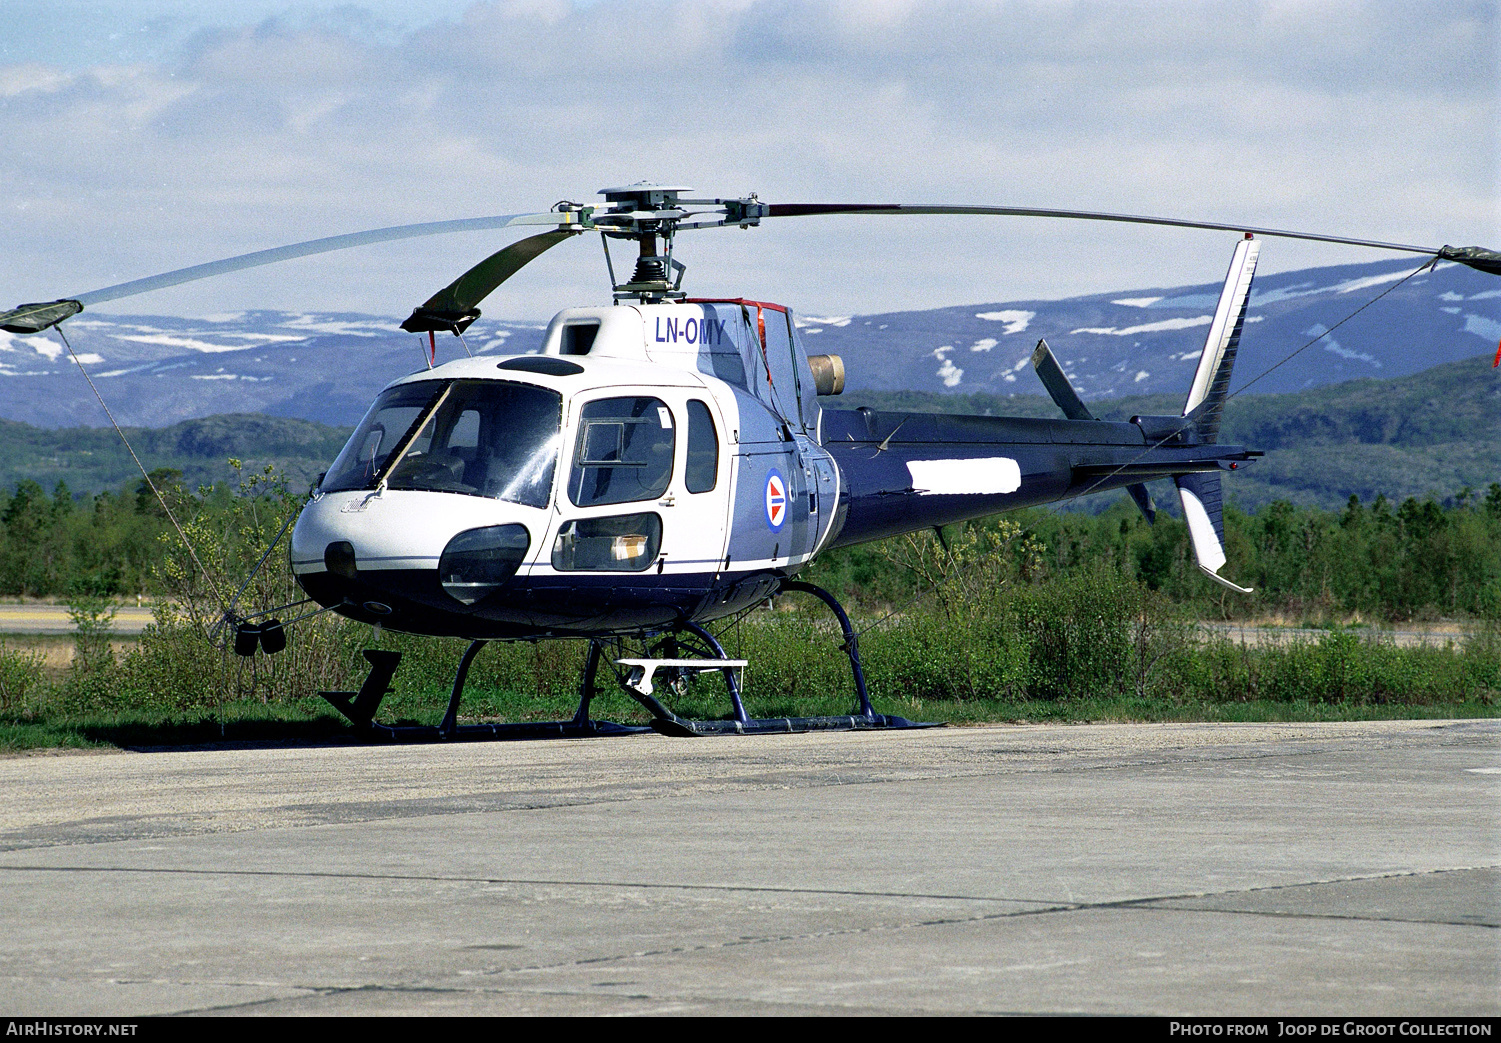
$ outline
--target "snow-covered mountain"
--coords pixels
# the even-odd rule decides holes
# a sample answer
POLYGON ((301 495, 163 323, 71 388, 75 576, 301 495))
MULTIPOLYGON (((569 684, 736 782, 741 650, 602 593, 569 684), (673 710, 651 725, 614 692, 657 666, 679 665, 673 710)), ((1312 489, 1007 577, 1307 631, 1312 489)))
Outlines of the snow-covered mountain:
MULTIPOLYGON (((1043 393, 1027 362, 1037 338, 1045 337, 1085 399, 1186 390, 1219 292, 1217 283, 1196 286, 1131 290, 1055 301, 1015 301, 864 316, 802 316, 799 321, 809 350, 843 355, 850 389, 1010 393, 1043 393)), ((212 414, 258 412, 346 425, 356 422, 381 386, 425 365, 426 340, 399 331, 397 320, 363 315, 253 311, 198 317, 116 316, 89 310, 65 325, 72 344, 121 423, 155 427, 212 414)), ((1253 385, 1254 392, 1290 391, 1363 377, 1398 377, 1495 349, 1501 334, 1501 283, 1465 267, 1445 263, 1396 285, 1416 264, 1405 259, 1258 276, 1236 371, 1238 387, 1302 347, 1297 356, 1253 385), (1384 289, 1388 296, 1349 317, 1384 289)), ((106 424, 96 401, 54 334, 23 337, 0 332, 0 417, 50 427, 106 424)), ((543 325, 482 320, 466 334, 466 347, 477 355, 537 351, 543 325)), ((463 354, 464 345, 446 334, 438 339, 439 361, 463 354)))
MULTIPOLYGON (((1037 339, 1045 338, 1083 399, 1154 393, 1186 393, 1221 289, 1217 283, 1197 286, 1145 289, 1052 301, 1023 301, 867 316, 802 318, 808 351, 841 354, 851 389, 1010 393, 1044 393, 1028 362, 1037 339)), ((1259 393, 1292 391, 1364 377, 1397 377, 1495 349, 1501 337, 1501 282, 1463 266, 1442 264, 1393 288, 1416 264, 1405 260, 1307 270, 1256 277, 1232 387, 1239 387, 1301 348, 1297 356, 1256 382, 1250 390, 1259 393), (1383 299, 1349 317, 1383 290, 1392 290, 1383 299)))
MULTIPOLYGON (((353 425, 387 382, 426 366, 427 340, 399 330, 398 320, 354 314, 251 311, 191 318, 159 316, 114 316, 89 310, 65 324, 67 337, 116 418, 123 424, 156 427, 214 414, 257 413, 296 417, 337 425, 353 425)), ((107 425, 100 407, 55 334, 18 336, 0 332, 0 418, 49 427, 107 425)), ((544 325, 487 321, 466 334, 465 343, 473 353, 503 354, 538 350, 544 325)), ((463 353, 464 345, 446 334, 437 341, 439 363, 463 353)))

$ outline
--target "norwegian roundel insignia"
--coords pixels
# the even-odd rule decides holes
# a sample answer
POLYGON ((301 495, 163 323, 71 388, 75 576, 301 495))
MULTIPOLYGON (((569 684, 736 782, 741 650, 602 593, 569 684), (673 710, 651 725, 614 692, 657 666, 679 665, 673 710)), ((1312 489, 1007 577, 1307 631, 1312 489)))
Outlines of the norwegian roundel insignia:
POLYGON ((768 523, 773 532, 781 529, 786 519, 788 502, 784 478, 774 469, 768 476, 765 491, 765 510, 768 523))

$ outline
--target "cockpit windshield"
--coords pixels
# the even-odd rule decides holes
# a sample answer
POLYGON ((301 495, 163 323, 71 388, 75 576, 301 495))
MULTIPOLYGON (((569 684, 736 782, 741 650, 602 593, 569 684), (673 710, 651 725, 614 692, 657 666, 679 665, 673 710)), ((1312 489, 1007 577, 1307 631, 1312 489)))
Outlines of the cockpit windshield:
POLYGON ((561 436, 561 395, 543 387, 506 381, 419 381, 387 389, 376 401, 319 486, 324 492, 385 488, 449 492, 490 497, 543 508, 549 500, 561 436))

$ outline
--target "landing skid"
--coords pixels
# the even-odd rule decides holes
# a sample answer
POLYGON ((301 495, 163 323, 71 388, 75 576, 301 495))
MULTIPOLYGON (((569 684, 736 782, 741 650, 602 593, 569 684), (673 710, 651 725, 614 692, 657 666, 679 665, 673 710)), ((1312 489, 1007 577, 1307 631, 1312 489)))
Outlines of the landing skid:
POLYGON ((862 715, 749 719, 744 721, 734 720, 688 720, 674 716, 670 719, 654 717, 650 723, 651 729, 663 735, 678 737, 692 737, 802 733, 820 731, 854 731, 943 727, 942 722, 915 722, 898 716, 874 714, 868 717, 862 715))
POLYGON ((651 713, 649 726, 627 725, 588 717, 603 654, 602 642, 591 641, 576 714, 566 721, 458 725, 458 709, 470 666, 487 641, 473 640, 459 662, 445 716, 438 726, 387 726, 373 720, 402 656, 398 651, 367 649, 363 653, 371 669, 359 692, 325 692, 320 694, 371 741, 402 743, 469 741, 504 741, 625 736, 653 731, 663 735, 684 737, 930 728, 942 725, 876 713, 871 705, 859 656, 858 638, 838 601, 824 589, 804 582, 782 581, 778 592, 805 592, 822 600, 834 613, 840 625, 859 703, 858 713, 836 716, 750 718, 743 705, 737 673, 745 661, 728 659, 719 641, 701 625, 689 621, 660 640, 647 658, 618 661, 632 668, 630 675, 616 675, 621 688, 651 713), (704 720, 678 716, 655 696, 652 677, 655 670, 658 683, 682 695, 689 679, 705 672, 720 672, 724 678, 731 706, 729 718, 704 720))
POLYGON ((470 666, 487 641, 473 641, 466 650, 457 669, 447 710, 439 726, 387 726, 373 720, 401 658, 401 652, 369 649, 362 653, 372 668, 358 693, 324 692, 321 696, 342 713, 369 741, 399 743, 470 741, 509 741, 606 737, 642 734, 651 731, 650 727, 589 718, 588 711, 593 695, 602 650, 597 642, 592 643, 581 687, 579 707, 573 719, 565 721, 493 723, 461 725, 457 723, 458 709, 470 666))

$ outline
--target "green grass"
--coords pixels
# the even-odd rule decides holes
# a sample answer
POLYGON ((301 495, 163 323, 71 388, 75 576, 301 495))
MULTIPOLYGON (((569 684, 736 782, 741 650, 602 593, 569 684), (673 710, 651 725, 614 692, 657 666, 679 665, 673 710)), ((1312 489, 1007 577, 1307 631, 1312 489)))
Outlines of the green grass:
MULTIPOLYGON (((915 608, 868 632, 860 640, 872 702, 879 713, 958 725, 1019 722, 1325 721, 1496 716, 1501 705, 1501 625, 1477 623, 1463 645, 1404 648, 1364 639, 1355 630, 1336 627, 1284 645, 1243 646, 1223 637, 1207 639, 1168 602, 1121 575, 1104 569, 999 593, 989 581, 959 589, 937 605, 915 608)), ((129 747, 187 746, 223 742, 350 742, 357 738, 316 692, 358 688, 366 669, 360 650, 372 637, 370 629, 324 616, 297 632, 285 653, 245 661, 209 647, 200 632, 166 618, 124 656, 110 653, 102 635, 78 637, 81 656, 59 676, 34 646, 0 644, 0 750, 96 746, 129 747)), ((844 715, 856 707, 848 664, 826 619, 796 611, 757 612, 721 635, 731 657, 748 659, 744 700, 752 717, 844 715)), ((461 711, 465 720, 530 721, 570 719, 587 648, 583 642, 492 643, 475 659, 461 711)), ((386 633, 379 642, 404 656, 379 718, 384 724, 439 724, 462 643, 386 633)), ((722 676, 705 673, 685 692, 659 691, 659 698, 681 716, 709 719, 728 717, 730 707, 722 676)), ((603 669, 591 715, 623 723, 646 723, 646 713, 616 686, 603 669)))
MULTIPOLYGON (((1201 722, 1259 723, 1492 718, 1500 709, 1494 697, 1425 704, 1257 700, 1210 702, 1121 695, 1055 700, 1015 699, 962 700, 881 698, 873 700, 876 712, 955 726, 1106 723, 1201 722)), ((54 749, 189 747, 229 743, 261 743, 276 745, 359 743, 359 734, 322 701, 300 700, 292 704, 226 703, 223 708, 184 712, 145 709, 112 713, 58 714, 32 718, 0 717, 0 752, 54 749)), ((467 694, 459 722, 558 720, 573 716, 573 700, 480 690, 467 694)), ((753 717, 845 715, 854 710, 854 698, 817 696, 795 703, 782 698, 747 698, 747 709, 753 717)), ((446 692, 435 692, 424 698, 413 694, 387 699, 378 718, 385 724, 438 725, 446 707, 446 692)), ((591 715, 625 724, 645 724, 647 713, 620 692, 595 699, 591 715)), ((704 718, 728 717, 728 703, 707 698, 672 705, 676 713, 704 718)))

